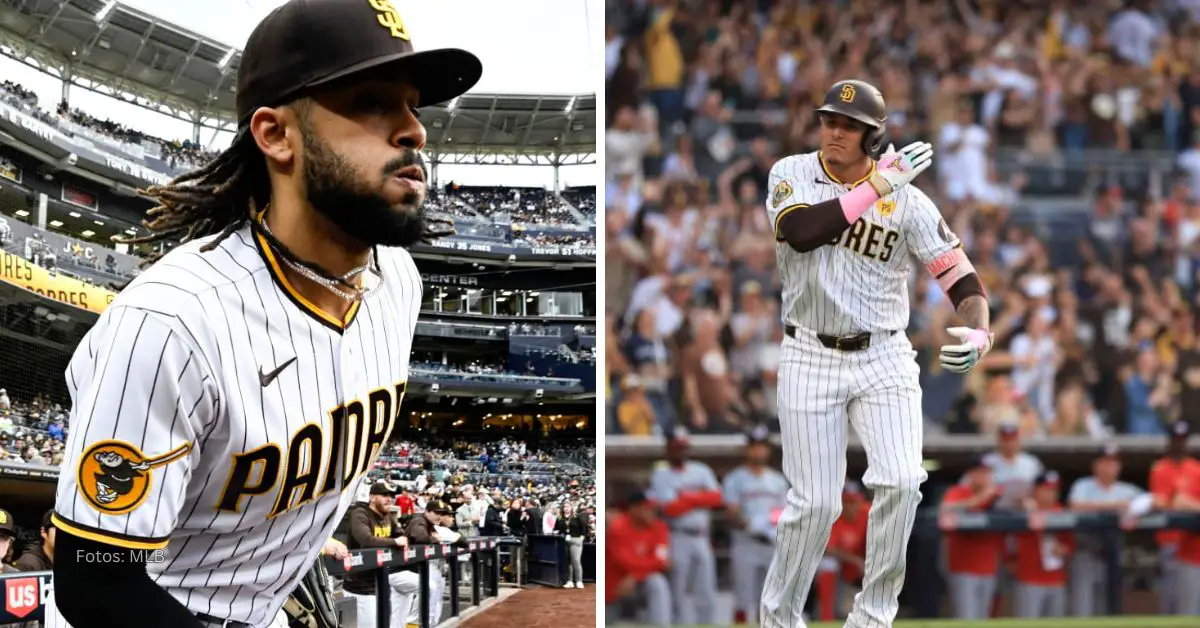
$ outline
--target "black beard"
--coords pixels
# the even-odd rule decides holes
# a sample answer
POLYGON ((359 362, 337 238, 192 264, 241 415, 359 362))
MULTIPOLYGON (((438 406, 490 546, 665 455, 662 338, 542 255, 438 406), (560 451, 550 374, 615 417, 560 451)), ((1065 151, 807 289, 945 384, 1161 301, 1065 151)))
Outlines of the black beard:
MULTIPOLYGON (((415 191, 406 192, 402 208, 395 208, 361 180, 356 169, 313 133, 305 132, 304 137, 305 156, 303 174, 308 202, 322 215, 350 237, 369 245, 409 247, 420 242, 427 226, 422 206, 425 194, 415 191)), ((381 174, 385 176, 407 166, 422 164, 421 156, 416 150, 408 150, 402 157, 388 164, 381 174)))

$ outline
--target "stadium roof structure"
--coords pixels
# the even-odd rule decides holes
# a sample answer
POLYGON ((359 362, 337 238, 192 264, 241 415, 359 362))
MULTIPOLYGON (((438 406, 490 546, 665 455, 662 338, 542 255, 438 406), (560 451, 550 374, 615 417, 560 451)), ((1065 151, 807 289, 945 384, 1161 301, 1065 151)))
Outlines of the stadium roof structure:
MULTIPOLYGON (((0 0, 0 52, 67 83, 193 124, 193 141, 201 142, 200 131, 205 128, 232 132, 236 128, 235 85, 242 51, 114 0, 0 0)), ((424 110, 432 158, 437 162, 466 164, 563 165, 595 163, 596 121, 596 95, 520 95, 470 93, 443 106, 424 110)))

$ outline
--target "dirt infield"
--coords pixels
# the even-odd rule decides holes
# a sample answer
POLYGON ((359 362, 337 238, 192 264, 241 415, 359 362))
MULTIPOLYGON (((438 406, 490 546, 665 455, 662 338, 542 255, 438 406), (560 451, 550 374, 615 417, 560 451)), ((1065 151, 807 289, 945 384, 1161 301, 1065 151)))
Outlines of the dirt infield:
POLYGON ((510 628, 514 626, 525 628, 593 628, 597 625, 596 608, 596 588, 589 584, 585 590, 546 588, 542 587, 525 590, 510 596, 502 602, 463 622, 460 628, 510 628))

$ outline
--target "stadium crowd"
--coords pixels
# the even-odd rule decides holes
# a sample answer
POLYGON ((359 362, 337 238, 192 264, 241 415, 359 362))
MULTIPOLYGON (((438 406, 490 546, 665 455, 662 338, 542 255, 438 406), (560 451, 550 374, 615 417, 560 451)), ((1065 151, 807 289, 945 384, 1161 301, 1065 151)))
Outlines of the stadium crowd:
MULTIPOLYGON (((529 225, 580 228, 585 226, 567 206, 573 206, 585 219, 594 219, 596 202, 595 188, 585 187, 568 188, 559 195, 537 188, 478 187, 461 186, 452 182, 432 191, 426 205, 429 211, 443 213, 469 220, 498 221, 508 225, 529 225)), ((0 100, 18 108, 25 113, 68 134, 94 134, 112 141, 113 148, 127 147, 121 157, 138 161, 137 154, 143 153, 157 157, 175 174, 196 169, 216 157, 219 152, 208 150, 190 140, 164 140, 111 120, 98 118, 61 101, 53 112, 40 107, 38 96, 30 90, 12 81, 0 81, 0 100)), ((506 234, 505 239, 524 246, 537 246, 570 244, 595 246, 595 236, 590 234, 540 234, 527 236, 522 233, 506 234)))
POLYGON ((596 213, 596 208, 595 187, 586 187, 581 186, 565 188, 560 195, 568 202, 586 216, 594 220, 596 213))
MULTIPOLYGON (((579 226, 579 222, 559 196, 543 189, 533 188, 515 188, 463 186, 451 182, 442 187, 441 202, 445 211, 456 207, 466 214, 517 225, 579 226)), ((595 191, 591 190, 591 203, 595 205, 595 191)), ((579 192, 580 196, 586 196, 585 192, 579 192)))
POLYGON ((0 81, 0 99, 21 107, 23 111, 50 125, 58 127, 65 133, 73 133, 72 124, 118 142, 148 148, 176 172, 191 170, 203 165, 217 156, 218 152, 207 150, 189 140, 167 140, 149 135, 108 119, 102 120, 77 109, 72 108, 64 101, 58 104, 53 113, 40 107, 37 95, 30 90, 11 81, 0 81))
POLYGON ((1200 18, 1194 2, 1007 2, 791 3, 640 2, 609 1, 607 27, 606 242, 608 325, 618 342, 607 344, 610 386, 631 393, 610 407, 610 432, 667 434, 678 422, 695 431, 737 431, 774 414, 780 301, 772 235, 763 206, 768 169, 780 156, 815 150, 817 123, 813 108, 834 81, 851 77, 874 81, 887 99, 889 137, 898 147, 917 139, 934 141, 936 175, 917 180, 964 243, 989 293, 996 346, 980 370, 965 378, 944 374, 934 357, 954 314, 938 285, 914 264, 910 334, 921 365, 927 424, 932 431, 993 434, 1002 423, 1017 422, 1028 439, 1061 435, 1164 434, 1176 417, 1200 424, 1200 357, 1194 313, 1200 245, 1200 18), (1064 188, 1082 211, 1067 222, 1081 237, 1063 238, 1061 223, 1019 221, 1064 188), (1085 155, 1108 154, 1134 171, 1131 177, 1087 176, 1077 181, 1069 164, 1085 155), (1139 165, 1164 157, 1172 166, 1159 186, 1139 165))

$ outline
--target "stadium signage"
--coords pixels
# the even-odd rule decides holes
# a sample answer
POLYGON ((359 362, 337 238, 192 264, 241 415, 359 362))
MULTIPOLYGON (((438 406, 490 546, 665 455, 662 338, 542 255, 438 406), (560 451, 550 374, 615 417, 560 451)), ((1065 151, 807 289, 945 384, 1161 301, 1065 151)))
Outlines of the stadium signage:
POLYGON ((594 246, 548 246, 544 247, 536 247, 531 249, 533 255, 553 255, 576 256, 590 256, 594 257, 596 254, 596 250, 594 246))
POLYGON ((476 243, 458 240, 459 241, 445 239, 441 240, 437 240, 432 243, 433 247, 450 249, 458 251, 481 252, 488 253, 493 252, 493 247, 488 244, 476 243))
POLYGON ((47 125, 31 117, 19 113, 10 107, 5 106, 0 108, 0 113, 2 113, 4 118, 30 132, 42 139, 51 142, 55 139, 63 136, 47 125))
POLYGON ((14 464, 12 465, 0 465, 0 477, 9 478, 57 480, 59 474, 57 469, 53 468, 48 468, 42 469, 21 464, 14 464))
POLYGON ((42 609, 47 602, 53 586, 48 575, 34 575, 25 577, 14 577, 5 579, 3 583, 4 607, 0 615, 0 622, 5 624, 21 620, 36 620, 42 618, 42 609))
POLYGON ((475 286, 479 285, 478 277, 473 276, 453 275, 445 275, 422 273, 421 277, 424 283, 447 285, 475 286))
POLYGON ((132 163, 122 159, 111 156, 105 156, 105 160, 108 167, 136 178, 158 184, 165 184, 170 182, 171 178, 166 175, 132 163))
POLYGON ((0 281, 31 291, 47 298, 98 314, 103 312, 116 296, 114 292, 94 286, 64 275, 53 273, 21 257, 0 251, 0 281))
POLYGON ((433 248, 453 250, 453 251, 487 253, 520 256, 596 257, 596 249, 595 245, 579 246, 558 246, 518 247, 504 246, 450 239, 435 240, 432 244, 433 248))

